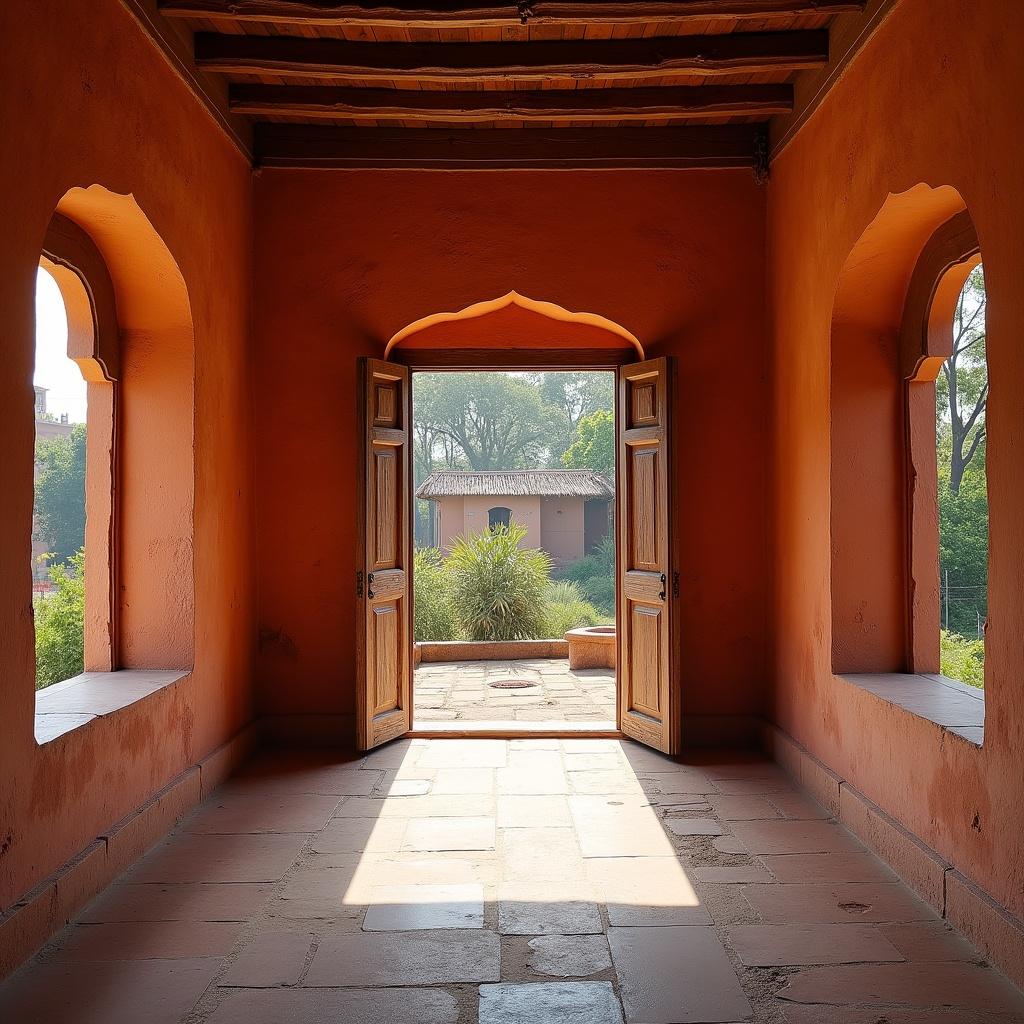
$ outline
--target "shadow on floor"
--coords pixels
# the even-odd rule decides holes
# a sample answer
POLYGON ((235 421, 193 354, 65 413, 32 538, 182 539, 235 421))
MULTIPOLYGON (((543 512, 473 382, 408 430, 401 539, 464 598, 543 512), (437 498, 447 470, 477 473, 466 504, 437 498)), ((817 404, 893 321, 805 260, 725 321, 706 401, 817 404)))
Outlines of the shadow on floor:
POLYGON ((625 740, 484 740, 402 740, 353 762, 339 762, 336 754, 264 752, 81 913, 80 919, 0 989, 0 1021, 57 1024, 300 1024, 331 1021, 348 1024, 660 1024, 755 1021, 767 1024, 919 1024, 1024 1022, 1022 995, 772 763, 737 753, 678 763, 625 740))

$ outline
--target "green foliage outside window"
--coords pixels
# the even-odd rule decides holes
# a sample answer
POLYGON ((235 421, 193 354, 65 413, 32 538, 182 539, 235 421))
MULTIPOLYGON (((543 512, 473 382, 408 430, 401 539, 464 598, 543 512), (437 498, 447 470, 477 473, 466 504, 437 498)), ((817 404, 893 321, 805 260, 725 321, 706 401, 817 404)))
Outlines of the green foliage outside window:
POLYGON ((936 383, 936 417, 940 546, 941 660, 943 674, 975 686, 984 685, 984 650, 983 629, 988 613, 989 516, 986 461, 988 378, 986 346, 986 294, 983 268, 979 266, 971 273, 960 294, 954 314, 952 355, 944 363, 936 383))
POLYGON ((38 441, 36 449, 37 478, 35 488, 35 514, 38 532, 57 563, 66 562, 83 547, 85 538, 85 517, 86 426, 77 423, 69 436, 38 441))
POLYGON ((39 689, 82 673, 84 662, 85 550, 80 549, 64 562, 57 562, 49 567, 49 576, 56 589, 50 594, 34 601, 36 656, 36 688, 39 689))
POLYGON ((578 423, 574 440, 561 457, 563 467, 571 469, 591 469, 603 475, 610 480, 614 479, 615 463, 615 441, 614 418, 611 412, 606 410, 600 410, 582 418, 578 423))
POLYGON ((980 688, 984 686, 984 640, 971 639, 943 630, 941 634, 941 671, 944 676, 961 681, 971 686, 980 688))

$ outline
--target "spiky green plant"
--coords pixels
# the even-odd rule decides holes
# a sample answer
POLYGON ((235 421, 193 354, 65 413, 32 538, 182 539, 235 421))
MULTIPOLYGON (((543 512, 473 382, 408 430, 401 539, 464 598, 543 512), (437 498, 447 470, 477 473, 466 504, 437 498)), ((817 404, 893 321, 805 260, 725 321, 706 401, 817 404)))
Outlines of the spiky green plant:
POLYGON ((449 577, 455 616, 461 630, 471 640, 499 641, 542 638, 545 633, 545 595, 550 582, 551 558, 542 550, 519 547, 527 532, 525 527, 513 522, 507 527, 502 525, 477 535, 457 539, 445 563, 445 570, 449 577))

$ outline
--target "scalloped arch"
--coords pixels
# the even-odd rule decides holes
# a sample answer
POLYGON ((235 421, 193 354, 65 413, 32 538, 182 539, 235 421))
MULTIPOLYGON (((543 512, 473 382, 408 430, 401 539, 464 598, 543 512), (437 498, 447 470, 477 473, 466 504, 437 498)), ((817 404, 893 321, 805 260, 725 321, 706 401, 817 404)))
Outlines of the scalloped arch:
POLYGON ((644 349, 638 338, 621 325, 597 313, 572 311, 552 302, 532 299, 513 290, 498 298, 477 302, 457 311, 433 313, 409 324, 392 336, 385 347, 385 358, 402 343, 427 330, 446 324, 479 319, 513 307, 559 323, 576 325, 601 332, 635 349, 640 359, 644 359, 644 349))

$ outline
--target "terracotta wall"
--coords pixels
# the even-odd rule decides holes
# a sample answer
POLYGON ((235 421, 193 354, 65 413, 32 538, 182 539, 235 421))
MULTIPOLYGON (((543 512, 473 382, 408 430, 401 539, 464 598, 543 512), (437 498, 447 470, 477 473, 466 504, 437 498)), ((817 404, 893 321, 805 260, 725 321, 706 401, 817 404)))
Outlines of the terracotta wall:
POLYGON ((357 355, 379 355, 393 333, 420 317, 515 291, 572 309, 600 313, 638 335, 651 355, 677 354, 685 398, 676 458, 683 529, 679 541, 684 614, 686 716, 759 712, 763 705, 766 409, 763 290, 764 192, 745 171, 559 172, 403 172, 263 170, 256 180, 255 332, 259 607, 262 641, 259 676, 260 708, 271 715, 350 715, 354 701, 354 478, 358 445, 353 404, 357 355))
MULTIPOLYGON (((248 339, 251 271, 251 172, 245 160, 227 141, 119 3, 14 0, 0 6, 0 119, 4 136, 0 191, 4 198, 4 228, 0 241, 0 319, 4 356, 0 382, 0 487, 5 511, 0 546, 0 910, 205 754, 228 739, 251 718, 250 691, 254 629, 251 420, 248 339), (188 293, 192 321, 194 394, 179 395, 169 422, 183 424, 164 485, 146 496, 152 533, 136 536, 141 548, 180 578, 194 569, 194 628, 189 607, 174 622, 195 636, 173 638, 166 657, 194 657, 191 677, 135 706, 82 727, 40 748, 33 742, 34 668, 30 570, 32 495, 34 281, 44 235, 54 208, 69 189, 97 185, 133 198, 176 262, 188 293), (156 550, 167 497, 172 521, 162 536, 177 537, 174 551, 156 550), (180 497, 194 491, 194 510, 182 518, 180 497)), ((171 281, 160 274, 147 278, 146 238, 118 214, 126 201, 84 213, 111 269, 119 305, 133 326, 145 329, 143 309, 157 310, 171 281)), ((159 360, 164 341, 157 330, 135 339, 140 359, 159 360)), ((140 636, 132 663, 151 660, 140 636)), ((135 581, 146 568, 128 546, 135 581)), ((137 406, 136 437, 146 417, 137 406)), ((165 323, 173 334, 184 325, 165 323)))
MULTIPOLYGON (((969 5, 956 0, 903 0, 818 111, 773 165, 768 207, 769 315, 772 340, 773 629, 774 718, 789 734, 1017 914, 1024 911, 1021 750, 1024 746, 1024 691, 1020 671, 1020 626, 1024 605, 1024 537, 1019 526, 1024 497, 1020 447, 1024 438, 1024 287, 1024 195, 1020 187, 1024 153, 1018 98, 1024 94, 1024 6, 990 0, 969 5), (986 738, 981 750, 873 697, 832 674, 830 567, 830 435, 841 438, 848 423, 833 423, 829 399, 830 323, 839 274, 848 255, 891 193, 904 193, 921 183, 958 189, 978 229, 988 288, 988 358, 992 384, 989 410, 988 465, 991 508, 990 622, 987 634, 986 738)), ((862 491, 892 488, 865 459, 856 469, 862 491)), ((857 513, 840 502, 831 508, 832 520, 857 513)), ((860 554, 868 562, 880 554, 869 543, 860 554)), ((876 301, 870 288, 859 293, 862 305, 876 301)))
POLYGON ((459 531, 460 536, 472 536, 482 532, 488 528, 489 520, 489 510, 497 506, 511 509, 511 521, 526 528, 526 534, 520 546, 529 547, 543 547, 540 507, 540 498, 533 496, 518 497, 514 496, 491 497, 487 496, 466 496, 463 500, 463 516, 459 531))
POLYGON ((540 509, 542 546, 558 564, 565 564, 580 559, 584 553, 584 499, 579 497, 571 498, 542 498, 539 503, 540 509))
POLYGON ((448 552, 455 540, 464 534, 465 530, 464 504, 465 500, 463 496, 453 496, 438 500, 431 506, 436 510, 438 526, 438 547, 443 551, 448 552))

